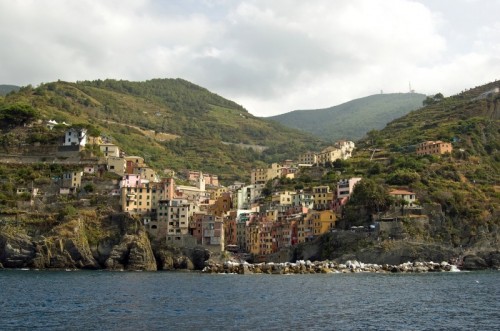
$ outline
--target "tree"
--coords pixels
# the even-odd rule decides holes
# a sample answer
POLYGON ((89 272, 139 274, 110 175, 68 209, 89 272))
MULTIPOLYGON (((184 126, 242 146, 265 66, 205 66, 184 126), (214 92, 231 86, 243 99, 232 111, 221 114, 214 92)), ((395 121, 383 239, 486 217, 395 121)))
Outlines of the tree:
POLYGON ((359 224, 370 220, 370 214, 379 213, 387 210, 391 203, 391 199, 387 189, 385 186, 381 185, 370 179, 364 179, 354 186, 353 192, 346 206, 345 212, 347 220, 352 223, 359 224))
POLYGON ((404 212, 405 206, 409 204, 409 202, 405 199, 400 199, 398 203, 400 204, 401 208, 401 215, 404 216, 404 212))
POLYGON ((404 169, 398 169, 393 173, 388 176, 386 181, 388 184, 395 185, 409 185, 416 182, 420 180, 420 175, 416 172, 412 170, 402 168, 404 169))
POLYGON ((29 105, 21 103, 17 103, 2 107, 0 110, 0 120, 5 126, 13 127, 28 124, 38 118, 38 112, 29 105))
POLYGON ((423 100, 423 106, 428 106, 439 102, 444 99, 444 97, 442 93, 438 93, 433 96, 427 96, 426 99, 423 100))
POLYGON ((91 183, 89 183, 84 186, 84 190, 88 193, 91 193, 95 191, 95 186, 91 183))
POLYGON ((340 159, 336 159, 332 164, 333 168, 336 169, 345 169, 345 168, 349 167, 349 162, 345 160, 340 159))

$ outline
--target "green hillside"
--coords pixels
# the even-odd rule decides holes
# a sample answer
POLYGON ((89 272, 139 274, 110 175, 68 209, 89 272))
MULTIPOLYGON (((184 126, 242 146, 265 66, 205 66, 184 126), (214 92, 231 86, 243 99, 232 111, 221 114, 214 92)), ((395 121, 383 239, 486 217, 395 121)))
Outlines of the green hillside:
POLYGON ((407 187, 416 193, 420 203, 436 203, 440 205, 446 217, 434 221, 428 230, 431 236, 423 239, 430 241, 441 241, 457 245, 480 245, 482 241, 493 242, 500 236, 498 229, 500 218, 500 96, 496 89, 500 86, 496 81, 447 98, 440 97, 427 99, 427 106, 411 112, 405 116, 393 121, 380 131, 372 130, 356 145, 359 149, 356 157, 351 160, 351 167, 359 174, 371 179, 375 182, 398 187, 407 187), (453 147, 452 153, 439 156, 432 155, 416 156, 416 145, 427 140, 451 142, 453 147))
POLYGON ((111 80, 86 81, 71 83, 61 81, 44 84, 36 88, 24 87, 18 92, 7 96, 0 100, 2 108, 17 104, 30 104, 43 120, 53 119, 65 123, 91 125, 109 137, 129 155, 137 155, 144 156, 147 162, 157 169, 197 169, 217 174, 225 181, 244 178, 249 175, 249 169, 260 164, 295 157, 298 153, 321 144, 319 140, 295 130, 287 128, 279 124, 252 116, 242 106, 221 97, 201 87, 181 79, 156 79, 143 82, 135 82, 111 80))
POLYGON ((374 95, 350 101, 340 105, 324 109, 306 110, 298 110, 268 118, 289 127, 303 130, 323 139, 330 141, 342 139, 356 140, 361 138, 369 131, 373 129, 381 129, 389 122, 404 115, 413 110, 420 108, 426 95, 415 93, 394 93, 392 94, 384 94, 374 95))

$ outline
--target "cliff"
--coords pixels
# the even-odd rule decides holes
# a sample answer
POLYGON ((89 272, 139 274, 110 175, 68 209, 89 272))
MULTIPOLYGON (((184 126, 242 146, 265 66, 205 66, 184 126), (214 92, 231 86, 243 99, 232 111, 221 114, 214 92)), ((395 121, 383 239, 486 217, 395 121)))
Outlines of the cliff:
POLYGON ((192 270, 202 270, 210 256, 209 252, 203 248, 185 249, 170 247, 158 242, 152 243, 139 220, 124 214, 105 214, 101 215, 93 210, 81 213, 78 218, 58 222, 51 220, 48 214, 45 222, 35 221, 28 216, 22 217, 20 221, 7 222, 0 227, 0 267, 9 268, 60 269, 95 269, 118 270, 136 270, 147 271, 183 269, 192 270))
POLYGON ((0 236, 0 261, 4 267, 11 268, 62 269, 70 268, 87 269, 99 269, 104 268, 112 270, 156 270, 156 265, 148 237, 139 225, 136 220, 125 217, 120 217, 116 219, 110 219, 102 225, 115 227, 112 231, 108 231, 108 235, 94 243, 92 240, 91 227, 80 219, 72 220, 56 226, 45 234, 31 236, 20 231, 1 231, 0 236))

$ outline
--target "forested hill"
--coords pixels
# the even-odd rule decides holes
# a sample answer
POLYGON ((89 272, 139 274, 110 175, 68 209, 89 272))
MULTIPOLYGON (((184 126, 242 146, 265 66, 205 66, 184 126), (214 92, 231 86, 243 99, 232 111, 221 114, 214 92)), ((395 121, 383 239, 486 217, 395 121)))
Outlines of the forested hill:
POLYGON ((151 165, 159 169, 170 168, 175 170, 188 169, 197 169, 217 174, 224 180, 243 179, 248 175, 251 168, 266 163, 296 157, 300 152, 322 145, 318 139, 293 129, 287 128, 279 124, 252 116, 241 106, 211 92, 206 89, 181 79, 155 79, 143 82, 134 82, 119 80, 101 80, 72 83, 59 81, 43 84, 37 88, 25 87, 0 99, 0 106, 5 107, 15 104, 27 104, 34 108, 42 119, 75 124, 90 124, 110 138, 128 154, 144 156, 151 165))
POLYGON ((413 110, 420 108, 426 95, 415 93, 394 93, 392 94, 383 94, 375 95, 353 100, 343 104, 325 109, 303 110, 298 110, 268 118, 289 127, 303 130, 323 139, 333 141, 340 139, 356 140, 361 138, 369 131, 373 129, 381 129, 389 122, 408 113, 413 110))

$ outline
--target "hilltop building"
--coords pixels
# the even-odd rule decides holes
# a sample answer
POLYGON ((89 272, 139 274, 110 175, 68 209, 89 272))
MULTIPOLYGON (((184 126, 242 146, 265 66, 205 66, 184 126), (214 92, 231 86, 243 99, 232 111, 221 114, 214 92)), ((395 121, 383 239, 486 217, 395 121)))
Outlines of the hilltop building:
POLYGON ((442 141, 426 141, 417 145, 416 152, 417 155, 439 155, 452 152, 452 147, 451 143, 447 143, 442 141))

